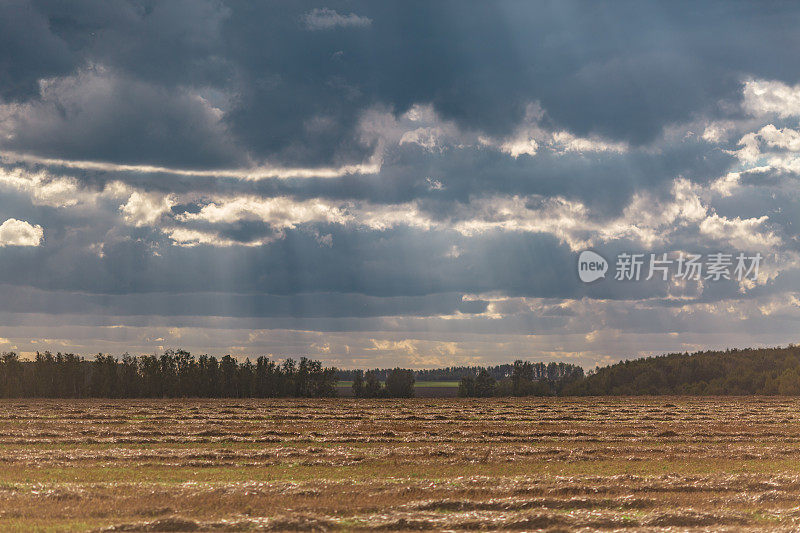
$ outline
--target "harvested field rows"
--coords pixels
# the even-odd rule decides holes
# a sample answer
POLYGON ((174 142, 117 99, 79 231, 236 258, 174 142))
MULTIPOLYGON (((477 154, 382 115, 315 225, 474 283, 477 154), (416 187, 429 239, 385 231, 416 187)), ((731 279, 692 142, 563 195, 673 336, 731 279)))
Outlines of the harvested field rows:
POLYGON ((318 530, 469 530, 495 528, 514 530, 624 529, 629 530, 795 530, 800 528, 800 402, 792 398, 656 398, 523 399, 305 400, 110 400, 90 401, 8 400, 0 402, 0 525, 3 530, 278 530, 295 529, 318 530))

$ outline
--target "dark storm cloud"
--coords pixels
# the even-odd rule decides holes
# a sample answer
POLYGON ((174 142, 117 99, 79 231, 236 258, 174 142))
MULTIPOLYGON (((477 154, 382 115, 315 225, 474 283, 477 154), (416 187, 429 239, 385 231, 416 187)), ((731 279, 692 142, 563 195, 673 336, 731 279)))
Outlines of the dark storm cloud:
POLYGON ((39 11, 26 0, 12 1, 0 3, 0 81, 0 97, 14 101, 26 100, 38 94, 38 82, 40 78, 66 74, 70 72, 79 61, 79 57, 71 51, 64 41, 51 31, 48 15, 39 11))
MULTIPOLYGON (((648 3, 514 3, 442 2, 432 3, 200 2, 120 2, 18 3, 5 4, 2 64, 6 72, 0 92, 17 101, 37 101, 36 80, 68 74, 93 63, 103 65, 124 84, 132 80, 171 92, 189 87, 225 111, 222 121, 242 151, 256 157, 297 164, 326 164, 363 159, 373 147, 355 133, 359 113, 372 105, 382 104, 399 113, 418 103, 431 103, 440 114, 465 128, 498 135, 509 133, 522 120, 526 104, 539 99, 553 124, 579 134, 597 133, 639 145, 651 141, 664 126, 702 114, 723 116, 731 113, 721 102, 738 100, 743 75, 796 82, 800 70, 796 53, 798 14, 787 5, 648 3), (327 31, 308 31, 302 22, 311 13, 325 10, 373 22, 368 25, 333 24, 327 31)), ((183 164, 193 155, 201 167, 219 163, 200 154, 209 146, 143 144, 133 160, 122 136, 105 140, 105 129, 72 143, 64 143, 65 132, 54 131, 49 140, 19 139, 15 148, 70 158, 87 157, 86 146, 102 146, 107 160, 183 164)), ((161 130, 167 135, 185 134, 197 120, 190 109, 178 107, 171 119, 185 124, 161 130)), ((129 106, 158 126, 159 110, 132 97, 129 106)), ((113 124, 117 109, 102 107, 88 111, 113 124)), ((149 135, 134 128, 127 140, 149 135)))
POLYGON ((106 65, 143 81, 167 86, 206 85, 224 85, 231 72, 224 50, 225 44, 221 34, 221 24, 231 13, 223 2, 212 0, 177 0, 169 2, 142 0, 85 0, 67 3, 47 0, 34 0, 31 11, 47 21, 50 32, 68 49, 75 50, 75 64, 90 63, 106 65))
MULTIPOLYGON (((232 40, 249 53, 235 56, 239 71, 257 76, 247 87, 275 98, 238 108, 231 123, 243 136, 253 133, 252 116, 273 117, 282 125, 278 102, 306 117, 322 115, 340 118, 339 135, 344 137, 351 126, 346 118, 357 108, 380 101, 401 113, 415 103, 431 103, 441 115, 463 126, 492 134, 507 134, 522 118, 526 103, 539 99, 553 123, 580 134, 597 133, 639 144, 651 141, 665 125, 689 119, 697 113, 728 114, 719 102, 738 99, 744 73, 795 82, 799 58, 791 52, 797 44, 797 14, 788 8, 739 5, 733 10, 724 4, 566 3, 439 3, 365 4, 359 10, 374 21, 367 31, 308 34, 299 34, 279 16, 265 17, 263 4, 241 11, 236 3, 225 29, 237 29, 232 40), (255 28, 266 18, 270 35, 280 36, 282 47, 246 48, 243 43, 257 41, 255 28), (339 92, 329 85, 335 78, 352 90, 339 92), (248 108, 255 114, 238 118, 248 108), (318 97, 309 103, 309 90, 318 97)), ((269 142, 260 146, 268 150, 283 147, 269 142)))
POLYGON ((234 166, 246 162, 240 152, 234 147, 208 105, 185 93, 173 92, 131 79, 126 79, 101 69, 87 68, 72 76, 53 82, 44 88, 41 99, 12 112, 15 135, 4 143, 6 148, 22 152, 31 152, 44 157, 146 164, 154 162, 171 166, 201 167, 234 166))

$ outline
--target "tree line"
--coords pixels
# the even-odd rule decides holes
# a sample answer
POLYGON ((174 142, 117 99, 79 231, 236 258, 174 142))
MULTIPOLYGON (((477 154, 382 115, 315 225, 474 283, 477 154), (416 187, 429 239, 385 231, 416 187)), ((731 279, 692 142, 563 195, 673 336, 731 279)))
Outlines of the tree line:
POLYGON ((406 398, 414 396, 414 387, 415 381, 414 372, 411 370, 396 368, 388 372, 384 384, 380 381, 378 372, 372 371, 368 371, 365 373, 360 370, 355 371, 353 375, 352 386, 353 396, 357 398, 382 398, 389 397, 406 398))
POLYGON ((571 384, 564 389, 563 393, 569 395, 800 395, 800 347, 790 345, 786 347, 733 349, 722 351, 702 351, 691 354, 684 352, 624 361, 593 371, 585 379, 571 384))
POLYGON ((511 365, 500 365, 508 370, 502 374, 500 378, 488 368, 479 368, 477 372, 462 377, 459 386, 459 396, 466 397, 519 396, 549 396, 561 394, 568 386, 584 379, 584 372, 582 367, 565 363, 534 363, 518 360, 511 365))
POLYGON ((74 354, 37 353, 33 361, 22 361, 16 353, 5 353, 0 356, 0 397, 41 397, 64 398, 99 397, 109 398, 214 397, 256 398, 277 397, 330 397, 336 395, 336 370, 324 366, 319 362, 303 357, 298 361, 288 358, 280 364, 265 357, 260 357, 253 363, 248 359, 241 363, 228 354, 220 359, 206 355, 195 357, 185 350, 167 350, 162 355, 124 356, 119 359, 109 355, 98 354, 92 362, 74 354))
MULTIPOLYGON (((454 366, 441 368, 412 370, 416 381, 459 381, 465 377, 475 377, 483 371, 487 373, 497 381, 501 381, 512 376, 515 370, 516 363, 490 366, 454 366)), ((530 372, 533 380, 540 380, 559 381, 563 379, 573 377, 576 372, 582 373, 583 369, 576 365, 553 362, 549 363, 540 362, 536 363, 528 363, 530 372)), ((353 381, 357 373, 362 373, 362 378, 366 375, 364 370, 353 369, 355 370, 337 370, 337 377, 343 381, 353 381)), ((380 381, 386 381, 389 375, 394 369, 386 368, 382 369, 376 368, 365 372, 371 372, 380 381)))
POLYGON ((561 363, 535 363, 518 361, 511 365, 456 367, 415 371, 401 368, 345 371, 324 367, 321 362, 302 357, 297 361, 291 358, 279 363, 264 357, 240 362, 228 354, 220 359, 207 355, 194 356, 186 350, 167 350, 161 355, 133 356, 126 354, 119 358, 99 353, 92 361, 71 353, 37 352, 33 361, 23 360, 14 352, 0 354, 0 397, 29 397, 74 398, 92 397, 119 398, 237 397, 241 398, 294 397, 331 397, 337 395, 337 383, 341 376, 351 377, 353 397, 362 398, 413 397, 417 376, 424 376, 423 381, 446 381, 456 375, 463 377, 459 391, 462 396, 504 396, 545 395, 558 393, 564 384, 584 374, 579 366, 561 363))
POLYGON ((221 358, 205 355, 196 357, 183 350, 167 350, 162 355, 124 356, 120 358, 99 354, 91 361, 74 354, 40 352, 32 361, 22 360, 13 352, 0 354, 0 397, 41 397, 64 398, 98 397, 117 398, 202 397, 266 398, 271 397, 336 397, 338 378, 343 375, 352 378, 353 395, 358 398, 412 397, 418 376, 445 378, 463 372, 459 382, 459 395, 465 397, 583 395, 800 395, 800 346, 736 349, 690 353, 676 353, 624 361, 585 374, 580 366, 562 363, 533 363, 519 360, 510 365, 423 370, 394 369, 341 371, 305 357, 277 362, 265 357, 240 362, 228 354, 221 358))

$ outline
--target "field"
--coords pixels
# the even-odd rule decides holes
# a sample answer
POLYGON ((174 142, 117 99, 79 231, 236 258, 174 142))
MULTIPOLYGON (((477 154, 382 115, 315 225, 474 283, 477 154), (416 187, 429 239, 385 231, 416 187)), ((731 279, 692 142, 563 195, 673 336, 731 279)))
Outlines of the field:
POLYGON ((469 530, 499 528, 510 530, 730 530, 798 530, 800 519, 800 400, 783 398, 654 398, 523 399, 305 400, 190 400, 92 401, 4 400, 0 405, 0 531, 58 530, 165 531, 204 530, 469 530))
MULTIPOLYGON (((422 398, 431 398, 436 397, 440 398, 449 397, 457 397, 458 393, 459 381, 416 381, 415 386, 415 396, 422 398)), ((341 381, 337 383, 337 392, 340 397, 352 397, 352 381, 341 381)))

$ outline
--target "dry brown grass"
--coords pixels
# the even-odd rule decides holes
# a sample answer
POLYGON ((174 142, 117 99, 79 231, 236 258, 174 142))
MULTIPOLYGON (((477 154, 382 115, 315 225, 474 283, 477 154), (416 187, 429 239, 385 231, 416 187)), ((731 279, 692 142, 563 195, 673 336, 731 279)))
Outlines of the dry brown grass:
POLYGON ((510 530, 740 530, 800 529, 800 402, 794 399, 670 398, 535 399, 354 401, 350 400, 0 401, 0 530, 86 530, 110 528, 121 531, 253 530, 465 530, 498 528, 510 530))

